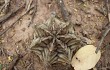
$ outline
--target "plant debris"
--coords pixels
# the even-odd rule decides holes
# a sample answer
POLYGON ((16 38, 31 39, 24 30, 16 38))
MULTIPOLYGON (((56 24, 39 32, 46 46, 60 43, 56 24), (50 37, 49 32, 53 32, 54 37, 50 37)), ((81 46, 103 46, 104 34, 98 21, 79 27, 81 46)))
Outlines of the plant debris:
POLYGON ((66 8, 63 0, 56 0, 58 4, 59 8, 60 6, 62 16, 64 21, 68 21, 69 19, 69 14, 66 8))
POLYGON ((16 65, 23 56, 19 54, 18 54, 14 60, 10 63, 7 69, 8 70, 13 70, 15 65, 16 65))
MULTIPOLYGON (((76 62, 78 62, 78 60, 81 55, 81 57, 83 56, 83 52, 75 59, 74 64, 71 64, 76 55, 80 50, 80 46, 81 47, 85 45, 93 45, 97 46, 93 49, 95 49, 97 53, 93 53, 91 52, 95 50, 90 50, 85 52, 85 60, 80 59, 79 60, 86 64, 82 64, 81 68, 85 69, 89 69, 95 66, 96 70, 109 70, 110 68, 110 58, 109 49, 110 51, 109 45, 110 41, 109 40, 110 34, 109 36, 110 30, 109 22, 110 18, 109 9, 109 0, 57 0, 0 0, 0 62, 2 70, 10 69, 17 70, 73 70, 77 68, 76 62), (87 64, 86 63, 90 59, 91 61, 91 59, 95 62, 93 59, 98 56, 96 56, 101 50, 101 57, 99 61, 97 60, 95 64, 89 66, 92 66, 86 68, 82 66, 87 64), (15 55, 20 54, 28 54, 22 58, 17 58, 19 57, 15 55), (86 60, 86 54, 90 52, 94 55, 88 56, 88 60, 86 60), (105 31, 104 35, 101 35, 101 34, 106 26, 109 26, 105 30, 105 31), (96 37, 100 35, 102 37, 101 41, 99 37, 98 38, 96 37), (109 47, 106 47, 106 43, 107 45, 109 47), (53 15, 51 16, 52 11, 53 15)), ((80 65, 81 62, 78 64, 80 65)))
POLYGON ((75 70, 87 70, 92 68, 96 65, 99 60, 101 56, 101 54, 100 50, 97 54, 95 53, 96 47, 92 45, 87 45, 79 49, 73 57, 73 58, 71 63, 75 70))
POLYGON ((104 40, 104 39, 109 32, 110 30, 110 4, 109 6, 110 1, 109 0, 105 0, 106 7, 107 11, 108 25, 103 35, 102 36, 101 40, 100 41, 96 50, 96 54, 97 53, 101 46, 104 40))

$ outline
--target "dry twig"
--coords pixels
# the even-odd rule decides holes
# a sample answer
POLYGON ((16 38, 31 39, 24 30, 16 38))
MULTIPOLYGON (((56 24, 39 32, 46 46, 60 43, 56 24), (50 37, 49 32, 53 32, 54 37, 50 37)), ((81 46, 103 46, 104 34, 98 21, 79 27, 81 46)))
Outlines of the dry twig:
POLYGON ((4 11, 3 10, 3 8, 6 13, 9 7, 10 1, 11 0, 4 0, 5 2, 5 4, 1 7, 0 12, 4 11))
POLYGON ((8 19, 8 18, 12 16, 12 14, 14 14, 19 10, 24 7, 24 3, 23 6, 20 7, 14 10, 13 10, 5 15, 1 17, 0 18, 0 24, 4 21, 8 19))
POLYGON ((37 11, 37 0, 33 0, 35 1, 34 5, 34 9, 32 10, 34 10, 32 14, 31 22, 29 23, 28 28, 33 22, 33 20, 37 11))
POLYGON ((18 54, 16 58, 12 61, 7 69, 8 70, 13 70, 15 65, 16 65, 23 56, 22 56, 18 54))
POLYGON ((103 34, 101 39, 97 47, 96 52, 97 53, 100 48, 100 47, 102 44, 104 40, 104 39, 109 32, 110 30, 110 11, 109 0, 105 0, 107 1, 105 2, 107 11, 108 23, 109 24, 107 29, 105 30, 104 34, 103 34))
POLYGON ((63 0, 57 0, 58 6, 60 7, 62 16, 64 20, 64 21, 68 21, 68 19, 69 13, 67 11, 63 0))
POLYGON ((0 36, 7 32, 7 31, 15 25, 17 21, 18 21, 31 10, 33 7, 31 7, 28 11, 24 12, 18 19, 7 28, 3 31, 1 33, 0 31, 0 36))

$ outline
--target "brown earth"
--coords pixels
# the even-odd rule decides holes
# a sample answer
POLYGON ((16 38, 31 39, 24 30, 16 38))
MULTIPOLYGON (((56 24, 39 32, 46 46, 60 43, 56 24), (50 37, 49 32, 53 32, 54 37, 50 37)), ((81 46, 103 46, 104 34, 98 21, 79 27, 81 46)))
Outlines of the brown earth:
MULTIPOLYGON (((52 12, 56 12, 57 15, 62 18, 60 10, 55 1, 56 0, 36 0, 37 2, 37 11, 33 20, 33 23, 28 27, 31 21, 32 15, 31 13, 33 10, 28 13, 25 15, 12 27, 3 35, 0 38, 0 44, 1 42, 0 49, 0 64, 3 64, 3 70, 6 70, 6 68, 9 64, 11 62, 11 58, 13 60, 16 58, 17 54, 22 54, 23 57, 21 58, 20 59, 18 63, 14 66, 15 69, 13 70, 41 70, 43 69, 41 64, 39 64, 37 58, 34 54, 29 52, 29 46, 33 38, 33 35, 34 31, 33 27, 35 24, 39 24, 46 21, 51 15, 52 12)), ((87 41, 87 44, 92 44, 97 45, 97 44, 99 41, 103 31, 107 24, 108 20, 109 19, 105 16, 106 14, 106 12, 103 0, 64 0, 65 5, 67 10, 70 14, 70 20, 75 26, 75 31, 79 36, 83 37, 83 40, 87 41)), ((110 45, 109 47, 110 41, 109 39, 110 35, 110 31, 109 33, 106 37, 104 42, 102 46, 102 56, 100 60, 96 66, 97 70, 109 70, 110 68, 110 55, 109 50, 110 52, 110 45)), ((1 32, 8 27, 14 22, 18 19, 18 17, 22 15, 26 10, 24 7, 4 22, 1 24, 0 32, 1 32)), ((11 4, 9 12, 10 12, 10 10, 14 9, 22 5, 26 1, 22 0, 11 0, 11 4)), ((56 70, 73 70, 73 68, 71 69, 66 68, 66 66, 59 64, 60 65, 55 64, 57 65, 53 65, 53 69, 56 70)))

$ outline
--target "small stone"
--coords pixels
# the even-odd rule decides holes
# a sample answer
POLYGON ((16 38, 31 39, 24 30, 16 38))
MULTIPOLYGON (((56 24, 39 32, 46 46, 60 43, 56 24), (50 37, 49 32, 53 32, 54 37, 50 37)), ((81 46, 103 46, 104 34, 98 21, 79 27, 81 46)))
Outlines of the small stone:
POLYGON ((26 28, 24 28, 20 29, 24 32, 25 32, 26 28))
POLYGON ((92 16, 89 14, 86 16, 89 18, 92 16))
POLYGON ((83 30, 82 34, 87 37, 88 34, 87 31, 83 30))

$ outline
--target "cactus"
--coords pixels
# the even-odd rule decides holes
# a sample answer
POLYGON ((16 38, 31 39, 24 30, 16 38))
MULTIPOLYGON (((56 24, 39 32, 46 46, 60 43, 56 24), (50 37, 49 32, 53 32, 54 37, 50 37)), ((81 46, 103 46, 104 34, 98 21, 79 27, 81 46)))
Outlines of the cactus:
POLYGON ((30 46, 31 50, 37 54, 37 55, 40 59, 44 65, 45 66, 46 66, 56 63, 60 61, 60 62, 70 64, 71 62, 71 60, 73 55, 73 51, 76 50, 74 49, 80 45, 80 39, 75 35, 74 30, 72 23, 66 22, 64 22, 59 19, 55 17, 50 17, 52 18, 49 18, 46 22, 39 25, 35 25, 35 33, 34 38, 30 46))

